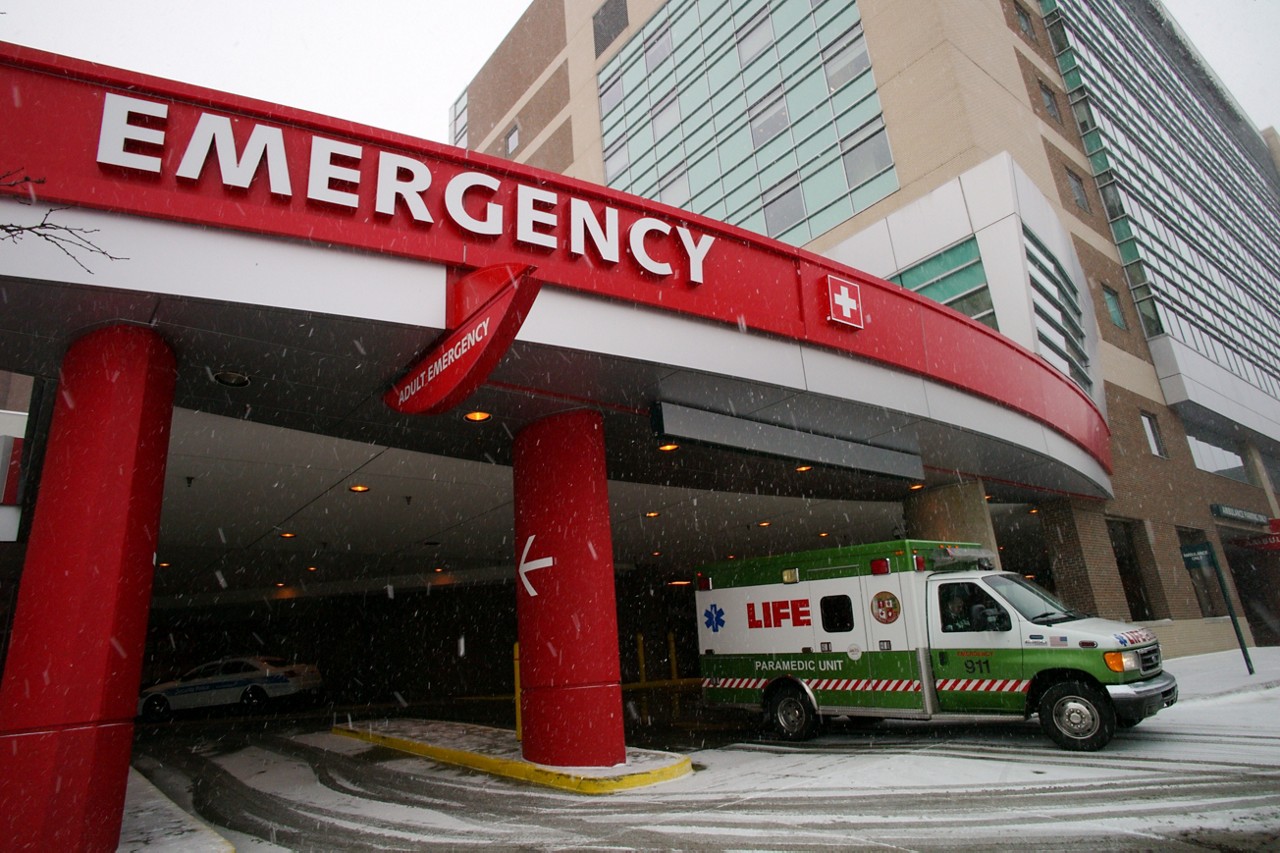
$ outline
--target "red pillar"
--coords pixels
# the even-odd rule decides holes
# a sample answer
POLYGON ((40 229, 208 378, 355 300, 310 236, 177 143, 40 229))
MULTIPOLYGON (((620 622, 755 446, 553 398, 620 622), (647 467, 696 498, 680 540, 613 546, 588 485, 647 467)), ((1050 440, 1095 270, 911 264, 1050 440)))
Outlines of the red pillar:
POLYGON ((116 325, 95 331, 73 343, 64 358, 0 692, 0 846, 14 850, 115 850, 118 843, 145 640, 175 384, 175 357, 153 329, 116 325))
POLYGON ((527 761, 554 766, 614 766, 625 762, 614 573, 603 437, 603 420, 596 411, 578 410, 545 418, 520 431, 514 443, 514 494, 517 576, 516 588, 521 667, 522 752, 527 761))

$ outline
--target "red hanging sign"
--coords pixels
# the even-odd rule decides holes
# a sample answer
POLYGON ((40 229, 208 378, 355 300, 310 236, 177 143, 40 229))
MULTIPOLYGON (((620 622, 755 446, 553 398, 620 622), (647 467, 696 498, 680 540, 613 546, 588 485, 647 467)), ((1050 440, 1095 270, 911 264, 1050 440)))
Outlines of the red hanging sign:
POLYGON ((482 305, 471 313, 441 340, 387 392, 383 399, 389 407, 404 414, 437 414, 448 410, 468 397, 488 376, 514 340, 540 289, 540 282, 527 277, 534 267, 520 264, 500 264, 475 271, 452 286, 470 292, 492 293, 482 305))

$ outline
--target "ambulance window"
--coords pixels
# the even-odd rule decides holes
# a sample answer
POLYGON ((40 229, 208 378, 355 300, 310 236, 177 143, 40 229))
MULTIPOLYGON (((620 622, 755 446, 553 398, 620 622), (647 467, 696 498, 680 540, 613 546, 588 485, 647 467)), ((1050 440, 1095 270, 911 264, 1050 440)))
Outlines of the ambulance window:
POLYGON ((846 595, 824 596, 820 601, 820 608, 823 630, 827 633, 840 633, 852 631, 854 627, 853 608, 851 598, 846 595))

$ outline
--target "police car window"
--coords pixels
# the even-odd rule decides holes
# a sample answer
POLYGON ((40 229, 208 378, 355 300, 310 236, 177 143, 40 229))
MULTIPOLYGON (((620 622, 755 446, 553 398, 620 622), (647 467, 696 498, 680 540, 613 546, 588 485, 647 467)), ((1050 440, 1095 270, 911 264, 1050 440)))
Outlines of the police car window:
POLYGON ((222 674, 236 674, 250 672, 256 672, 256 667, 249 663, 244 661, 229 661, 222 666, 222 674))
POLYGON ((823 630, 827 633, 839 633, 852 631, 854 627, 853 607, 850 597, 846 595, 824 596, 820 601, 820 610, 823 630))

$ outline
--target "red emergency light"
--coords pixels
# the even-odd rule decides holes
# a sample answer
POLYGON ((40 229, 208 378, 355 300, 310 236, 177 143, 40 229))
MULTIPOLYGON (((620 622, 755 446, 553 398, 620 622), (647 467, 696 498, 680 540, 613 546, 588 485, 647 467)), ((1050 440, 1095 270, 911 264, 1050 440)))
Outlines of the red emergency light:
POLYGON ((886 575, 890 573, 890 562, 888 558, 878 558, 871 561, 870 566, 872 575, 886 575))

